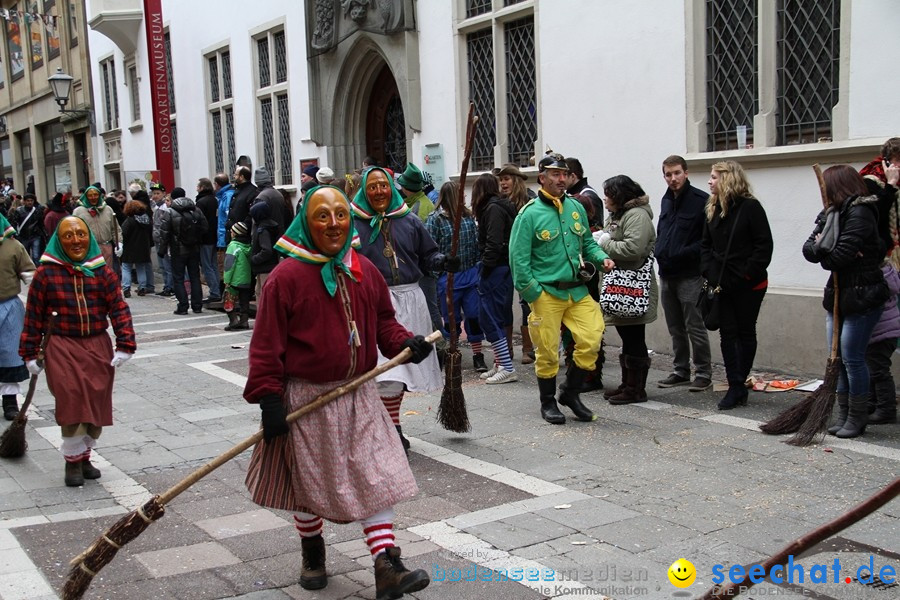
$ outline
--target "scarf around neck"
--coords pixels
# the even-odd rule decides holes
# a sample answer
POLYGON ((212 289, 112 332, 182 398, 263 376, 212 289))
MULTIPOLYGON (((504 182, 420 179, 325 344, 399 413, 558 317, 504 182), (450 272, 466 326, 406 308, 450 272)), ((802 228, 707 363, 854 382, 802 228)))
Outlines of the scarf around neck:
POLYGON ((96 186, 89 186, 81 196, 79 199, 79 204, 92 212, 93 215, 98 212, 102 212, 106 205, 104 196, 96 186), (100 195, 96 205, 91 204, 87 197, 87 192, 92 189, 97 191, 100 195))
POLYGON ((40 260, 41 264, 55 264, 65 266, 82 273, 87 277, 94 277, 93 271, 106 264, 105 260, 91 230, 85 222, 89 237, 89 245, 84 260, 77 262, 72 260, 66 253, 58 236, 58 228, 51 237, 40 260))
POLYGON ((372 230, 368 243, 373 243, 380 233, 383 222, 385 218, 393 219, 402 217, 410 213, 411 209, 403 200, 393 183, 393 179, 384 168, 377 167, 371 167, 363 172, 360 188, 351 203, 352 208, 357 217, 368 219, 372 230), (392 191, 391 201, 384 212, 378 213, 371 207, 366 195, 366 183, 369 175, 376 170, 381 171, 387 178, 392 191))
POLYGON ((15 228, 9 222, 4 215, 0 214, 0 240, 4 240, 13 236, 17 233, 15 228))
POLYGON ((298 213, 284 234, 275 244, 275 249, 288 257, 310 264, 322 265, 321 276, 326 289, 330 296, 334 297, 337 289, 337 271, 342 271, 355 281, 362 280, 362 272, 358 257, 353 249, 360 246, 359 237, 351 221, 347 238, 343 246, 335 256, 328 256, 321 253, 312 240, 307 220, 307 209, 311 195, 321 188, 335 189, 340 192, 343 200, 351 207, 350 201, 340 189, 329 185, 317 185, 306 192, 298 213))

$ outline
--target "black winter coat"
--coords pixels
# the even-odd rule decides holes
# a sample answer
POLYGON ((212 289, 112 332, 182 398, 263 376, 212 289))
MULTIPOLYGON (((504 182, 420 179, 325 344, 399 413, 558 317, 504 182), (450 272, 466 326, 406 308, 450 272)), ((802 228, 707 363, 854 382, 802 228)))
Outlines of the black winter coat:
MULTIPOLYGON (((837 273, 840 291, 839 313, 844 315, 860 313, 884 304, 890 296, 880 265, 885 255, 885 243, 878 234, 878 198, 874 196, 853 197, 846 199, 840 209, 840 233, 835 247, 830 251, 816 247, 816 236, 822 232, 826 221, 824 210, 818 214, 814 229, 803 246, 803 255, 809 262, 818 263, 825 269, 837 273)), ((833 279, 829 277, 823 299, 823 307, 829 312, 833 311, 834 294, 833 279)))
POLYGON ((121 263, 147 263, 151 261, 152 230, 152 219, 148 214, 144 213, 127 217, 122 225, 122 238, 123 247, 121 259, 121 263))
POLYGON ((35 203, 33 207, 34 211, 26 222, 25 218, 33 210, 23 206, 18 207, 10 220, 17 230, 17 236, 20 241, 28 241, 37 238, 45 239, 45 234, 43 225, 44 215, 44 208, 39 204, 35 203), (24 227, 22 224, 25 221, 24 227))
POLYGON ((203 213, 208 225, 206 232, 202 236, 201 241, 202 245, 216 245, 217 241, 218 205, 218 201, 213 191, 206 191, 199 193, 195 201, 196 206, 203 213))
POLYGON ((657 238, 654 252, 658 265, 659 277, 666 278, 695 277, 700 275, 701 246, 706 218, 705 210, 708 194, 692 186, 687 180, 680 196, 676 199, 671 189, 662 197, 661 208, 657 229, 657 238))
POLYGON ((279 258, 278 255, 274 249, 274 245, 280 237, 278 233, 279 226, 274 219, 264 219, 257 224, 252 233, 251 248, 251 256, 250 261, 252 274, 258 274, 269 273, 277 266, 279 258))
POLYGON ((230 231, 232 226, 239 221, 244 222, 249 231, 251 228, 251 219, 249 213, 250 207, 258 194, 258 188, 249 182, 245 182, 235 187, 235 192, 231 200, 226 226, 226 235, 230 240, 230 231))
POLYGON ((508 199, 495 196, 487 200, 485 205, 477 216, 478 224, 478 242, 482 265, 482 273, 486 276, 493 268, 509 265, 509 243, 512 226, 516 215, 515 209, 508 199))
POLYGON ((714 286, 720 285, 724 291, 731 293, 752 290, 767 280, 767 268, 771 261, 773 249, 773 239, 765 210, 756 198, 736 198, 723 219, 720 209, 716 208, 712 221, 704 221, 703 236, 701 244, 701 274, 714 286), (729 237, 736 224, 734 236, 726 261, 725 253, 729 237), (719 277, 724 259, 726 266, 720 282, 719 277))

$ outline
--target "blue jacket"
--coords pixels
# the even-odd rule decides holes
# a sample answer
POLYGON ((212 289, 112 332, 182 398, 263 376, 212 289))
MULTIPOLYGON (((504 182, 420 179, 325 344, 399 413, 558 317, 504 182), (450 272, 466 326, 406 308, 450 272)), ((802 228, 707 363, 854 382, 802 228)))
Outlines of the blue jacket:
POLYGON ((660 278, 696 277, 700 275, 701 244, 705 218, 705 207, 709 194, 694 187, 686 180, 682 193, 677 199, 669 188, 662 199, 660 216, 657 227, 657 236, 655 252, 660 278))
POLYGON ((217 248, 226 248, 226 223, 228 216, 232 195, 234 195, 234 187, 230 183, 216 191, 216 197, 218 202, 217 219, 217 248))

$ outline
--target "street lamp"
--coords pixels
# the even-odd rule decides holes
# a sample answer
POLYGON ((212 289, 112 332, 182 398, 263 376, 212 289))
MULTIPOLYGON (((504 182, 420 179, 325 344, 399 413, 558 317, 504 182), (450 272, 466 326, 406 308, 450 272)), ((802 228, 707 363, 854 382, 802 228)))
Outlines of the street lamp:
POLYGON ((65 108, 68 103, 74 78, 66 73, 59 67, 57 67, 56 73, 48 78, 55 100, 59 106, 59 112, 66 114, 71 114, 81 116, 86 116, 92 121, 92 111, 84 109, 67 109, 65 108))

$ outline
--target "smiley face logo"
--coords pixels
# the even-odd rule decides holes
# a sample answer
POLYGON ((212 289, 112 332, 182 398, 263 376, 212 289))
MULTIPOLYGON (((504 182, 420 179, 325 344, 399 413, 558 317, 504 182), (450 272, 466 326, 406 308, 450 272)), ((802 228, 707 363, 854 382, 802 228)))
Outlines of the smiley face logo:
POLYGON ((680 558, 669 567, 667 574, 670 581, 675 587, 681 588, 685 588, 693 584, 696 578, 696 570, 693 564, 684 558, 680 558))

